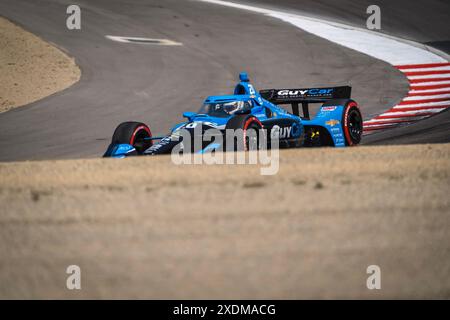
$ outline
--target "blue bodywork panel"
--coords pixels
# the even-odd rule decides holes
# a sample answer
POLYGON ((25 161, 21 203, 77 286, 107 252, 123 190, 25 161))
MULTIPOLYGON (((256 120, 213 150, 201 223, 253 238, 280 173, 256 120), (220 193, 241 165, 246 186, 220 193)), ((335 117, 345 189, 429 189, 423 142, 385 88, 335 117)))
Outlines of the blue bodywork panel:
POLYGON ((330 134, 333 140, 335 147, 345 147, 345 143, 344 134, 341 122, 342 120, 342 115, 344 111, 344 106, 340 105, 331 106, 321 107, 313 120, 302 120, 304 125, 319 126, 325 128, 330 134))
POLYGON ((120 158, 124 158, 136 152, 135 148, 132 146, 128 144, 117 144, 115 145, 110 145, 107 151, 105 152, 104 157, 120 158))
MULTIPOLYGON (((232 95, 228 95, 210 96, 205 99, 201 111, 207 106, 237 102, 244 105, 245 114, 250 114, 257 118, 268 132, 277 128, 280 139, 296 139, 302 136, 307 128, 321 128, 326 130, 329 134, 335 147, 342 147, 346 146, 342 121, 345 105, 339 105, 340 100, 332 100, 339 104, 333 105, 327 104, 322 106, 313 119, 307 119, 295 114, 289 112, 279 105, 274 104, 263 97, 253 86, 249 81, 247 73, 241 73, 237 84, 232 95)), ((205 113, 185 112, 183 115, 187 120, 177 124, 173 127, 168 135, 158 138, 148 138, 153 140, 160 139, 162 141, 178 130, 186 127, 192 123, 201 123, 220 130, 225 129, 227 123, 235 114, 226 114, 214 115, 210 112, 205 113)), ((105 156, 121 158, 133 153, 136 150, 130 145, 124 144, 120 144, 115 146, 110 146, 105 156)), ((306 89, 311 96, 315 93, 321 94, 324 89, 319 88, 315 89, 306 89)), ((205 148, 200 152, 207 152, 218 147, 213 143, 205 148)))
MULTIPOLYGON (((243 101, 250 102, 252 106, 250 114, 259 119, 263 125, 268 122, 275 122, 286 119, 292 120, 292 129, 290 132, 292 138, 299 137, 303 132, 304 126, 319 126, 325 128, 329 133, 333 140, 335 147, 345 147, 344 133, 341 124, 343 111, 345 106, 340 105, 321 107, 314 119, 308 120, 290 113, 280 106, 274 104, 263 98, 259 93, 248 81, 248 77, 246 73, 240 73, 240 81, 236 86, 233 95, 210 96, 205 99, 204 104, 237 101, 243 101), (267 108, 271 112, 266 112, 267 108)), ((232 117, 215 117, 204 114, 199 114, 192 112, 186 112, 184 115, 188 121, 180 123, 172 128, 172 132, 190 122, 212 123, 217 128, 223 129, 228 121, 232 117)), ((311 89, 312 91, 317 89, 311 89)))

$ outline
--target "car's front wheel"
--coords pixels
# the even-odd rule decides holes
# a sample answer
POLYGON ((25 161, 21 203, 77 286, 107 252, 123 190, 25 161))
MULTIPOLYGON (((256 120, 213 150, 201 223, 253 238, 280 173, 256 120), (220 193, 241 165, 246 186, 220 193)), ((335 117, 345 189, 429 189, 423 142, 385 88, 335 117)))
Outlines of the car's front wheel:
POLYGON ((153 143, 151 139, 152 135, 150 129, 146 124, 138 122, 122 122, 115 130, 112 138, 111 145, 124 144, 128 144, 133 146, 136 150, 138 154, 143 154, 144 151, 151 147, 153 143))
MULTIPOLYGON (((226 128, 228 130, 233 130, 235 134, 233 141, 235 151, 242 151, 255 150, 259 148, 259 142, 262 137, 259 135, 264 134, 263 127, 261 123, 256 117, 249 115, 236 115, 227 122, 226 128), (239 132, 237 130, 243 130, 239 132)), ((227 141, 227 149, 230 142, 231 141, 227 141)))

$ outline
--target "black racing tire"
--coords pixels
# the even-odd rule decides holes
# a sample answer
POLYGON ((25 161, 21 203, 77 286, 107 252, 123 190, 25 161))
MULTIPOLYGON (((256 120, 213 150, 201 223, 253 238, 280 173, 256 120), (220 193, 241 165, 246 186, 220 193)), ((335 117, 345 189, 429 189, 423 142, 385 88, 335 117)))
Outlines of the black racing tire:
POLYGON ((143 154, 144 151, 153 145, 152 140, 148 140, 145 138, 151 138, 152 136, 150 129, 146 124, 138 122, 123 122, 116 128, 112 137, 111 145, 122 144, 129 144, 133 146, 136 150, 138 154, 143 154))
POLYGON ((226 130, 230 129, 234 130, 239 129, 243 129, 243 139, 244 139, 243 143, 234 143, 234 151, 248 151, 250 148, 250 143, 255 143, 256 149, 259 148, 259 142, 261 131, 262 133, 263 126, 259 120, 255 117, 251 115, 235 115, 228 121, 225 128, 226 130), (256 136, 250 137, 250 135, 247 135, 248 130, 252 129, 256 131, 256 136), (251 142, 250 139, 255 137, 256 141, 251 142), (240 150, 239 146, 244 146, 244 150, 240 150))
POLYGON ((356 102, 350 99, 345 105, 344 111, 342 117, 342 128, 344 133, 345 143, 348 146, 354 146, 360 143, 362 137, 363 131, 363 122, 362 115, 358 106, 356 102))

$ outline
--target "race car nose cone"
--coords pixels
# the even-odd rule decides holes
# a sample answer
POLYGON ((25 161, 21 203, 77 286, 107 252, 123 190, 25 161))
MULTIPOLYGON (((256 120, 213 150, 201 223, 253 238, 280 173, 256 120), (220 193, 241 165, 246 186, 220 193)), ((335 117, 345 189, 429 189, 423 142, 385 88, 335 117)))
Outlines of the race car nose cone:
POLYGON ((248 74, 245 72, 241 72, 239 75, 239 77, 240 81, 245 82, 249 82, 248 74))

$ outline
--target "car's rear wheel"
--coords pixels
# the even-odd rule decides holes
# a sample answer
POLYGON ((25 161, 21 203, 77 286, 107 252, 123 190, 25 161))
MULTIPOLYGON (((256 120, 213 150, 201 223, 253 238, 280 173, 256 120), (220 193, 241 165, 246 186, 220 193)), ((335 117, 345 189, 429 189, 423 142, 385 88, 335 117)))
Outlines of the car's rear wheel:
POLYGON ((355 101, 350 100, 345 106, 343 114, 342 122, 342 126, 344 133, 345 138, 345 142, 347 146, 351 146, 356 145, 360 143, 363 131, 363 122, 361 113, 355 101))
POLYGON ((153 142, 150 139, 152 136, 150 129, 146 124, 138 122, 122 122, 115 130, 112 139, 111 143, 114 145, 119 144, 129 144, 133 146, 136 150, 138 154, 142 154, 145 150, 152 146, 153 142))

